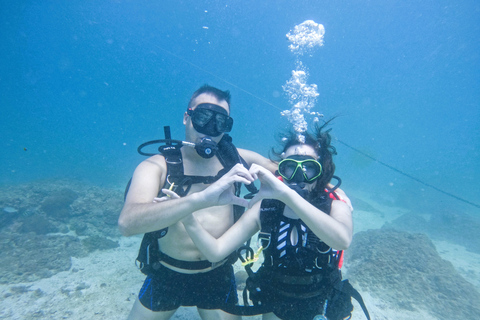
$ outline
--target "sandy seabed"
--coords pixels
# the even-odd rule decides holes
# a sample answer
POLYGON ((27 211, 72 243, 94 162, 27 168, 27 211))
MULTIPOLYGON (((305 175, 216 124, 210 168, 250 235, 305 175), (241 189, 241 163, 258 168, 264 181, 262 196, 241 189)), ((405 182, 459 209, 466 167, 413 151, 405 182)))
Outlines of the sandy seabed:
MULTIPOLYGON (((144 275, 136 269, 134 262, 141 240, 140 236, 118 239, 120 246, 116 248, 102 251, 95 251, 83 258, 72 258, 72 266, 70 270, 58 273, 49 278, 45 278, 37 281, 13 284, 0 284, 0 319, 102 319, 106 320, 126 319, 144 279, 144 275)), ((438 240, 435 245, 442 258, 450 261, 459 273, 479 290, 480 286, 480 255, 468 252, 461 246, 438 240)), ((419 310, 413 311, 395 309, 381 300, 372 296, 361 288, 357 287, 361 293, 369 310, 372 319, 381 320, 441 319, 433 316, 426 311, 419 310)), ((357 231, 365 230, 368 226, 376 228, 380 227, 384 222, 395 218, 398 214, 394 212, 389 216, 372 220, 373 216, 366 212, 355 212, 357 231)), ((172 319, 187 319, 191 320, 200 319, 195 308, 180 308, 172 319)), ((352 319, 366 319, 359 305, 354 301, 354 311, 352 319)), ((348 279, 348 260, 345 264, 344 277, 348 279)), ((259 315, 254 317, 243 317, 247 319, 260 319, 259 315)))

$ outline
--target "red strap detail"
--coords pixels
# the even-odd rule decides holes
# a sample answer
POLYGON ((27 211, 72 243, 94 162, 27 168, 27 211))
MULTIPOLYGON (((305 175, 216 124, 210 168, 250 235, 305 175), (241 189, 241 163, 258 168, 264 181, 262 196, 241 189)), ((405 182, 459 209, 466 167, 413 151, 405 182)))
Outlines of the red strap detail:
POLYGON ((329 196, 332 200, 337 200, 335 197, 333 192, 331 192, 330 191, 329 196))
POLYGON ((344 252, 342 249, 339 254, 340 254, 340 256, 338 264, 338 269, 341 269, 343 265, 344 257, 344 252))
POLYGON ((347 202, 341 198, 337 193, 333 192, 329 192, 329 190, 325 188, 325 192, 327 192, 329 196, 332 200, 339 200, 345 203, 347 202), (335 196, 335 195, 338 197, 337 199, 335 196))

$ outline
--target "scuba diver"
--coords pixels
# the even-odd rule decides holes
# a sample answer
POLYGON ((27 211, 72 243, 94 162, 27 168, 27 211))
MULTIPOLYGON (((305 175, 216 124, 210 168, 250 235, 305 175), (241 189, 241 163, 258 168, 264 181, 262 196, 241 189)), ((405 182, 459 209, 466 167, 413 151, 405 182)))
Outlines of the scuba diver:
MULTIPOLYGON (((245 308, 260 309, 264 320, 280 319, 287 320, 318 320, 323 319, 334 320, 350 318, 353 308, 351 296, 358 300, 368 320, 368 312, 359 293, 350 284, 347 279, 342 281, 340 269, 343 261, 343 250, 348 248, 352 240, 353 228, 351 205, 343 192, 328 183, 334 178, 335 166, 331 156, 337 153, 332 145, 329 131, 323 131, 328 122, 321 126, 316 126, 314 134, 304 133, 305 142, 298 141, 297 133, 292 132, 283 142, 283 150, 279 153, 273 152, 281 158, 275 174, 256 164, 252 165, 249 172, 253 178, 261 182, 260 190, 249 203, 249 208, 235 224, 221 236, 212 235, 197 214, 187 215, 182 221, 188 233, 202 253, 211 261, 221 261, 237 248, 242 248, 243 243, 259 232, 258 236, 260 248, 256 255, 256 259, 262 251, 264 258, 262 265, 256 273, 247 265, 252 261, 246 261, 248 275, 244 296, 245 308), (343 194, 344 200, 340 199, 339 194, 343 194), (248 307, 249 300, 253 306, 248 307)), ((248 177, 244 172, 240 177, 248 177)))
MULTIPOLYGON (((126 191, 124 206, 119 217, 118 226, 124 237, 145 233, 137 260, 139 267, 147 276, 132 309, 128 319, 170 319, 180 306, 196 306, 202 319, 238 319, 239 317, 220 310, 226 305, 235 305, 238 301, 232 263, 236 259, 224 258, 215 263, 209 262, 190 237, 180 221, 193 213, 208 234, 218 238, 234 224, 234 215, 239 215, 239 205, 245 207, 248 201, 239 197, 239 184, 244 183, 253 187, 253 178, 248 172, 248 168, 254 163, 273 171, 277 168, 273 162, 252 151, 235 148, 228 135, 233 125, 233 120, 230 116, 230 93, 204 84, 194 93, 183 116, 185 128, 185 140, 178 144, 166 137, 166 145, 159 147, 160 154, 155 154, 138 165, 126 191), (169 193, 179 195, 169 199, 169 193), (166 196, 170 201, 160 201, 166 196)), ((146 143, 138 149, 143 155, 141 147, 152 143, 146 143)))

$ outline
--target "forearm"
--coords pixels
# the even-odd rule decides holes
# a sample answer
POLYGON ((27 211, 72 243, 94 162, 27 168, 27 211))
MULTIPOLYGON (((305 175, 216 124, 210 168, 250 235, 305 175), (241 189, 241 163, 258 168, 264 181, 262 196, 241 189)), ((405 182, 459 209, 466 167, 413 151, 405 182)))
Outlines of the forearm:
POLYGON ((157 203, 126 203, 120 215, 118 223, 121 233, 126 236, 145 233, 162 229, 176 223, 193 212, 209 206, 204 200, 200 193, 194 193, 185 197, 157 203))
POLYGON ((215 238, 209 233, 203 227, 194 216, 195 215, 191 214, 184 218, 182 221, 184 225, 187 232, 194 242, 197 247, 205 256, 209 261, 213 262, 217 262, 222 260, 228 256, 232 251, 224 246, 222 246, 222 242, 215 238))
POLYGON ((282 201, 300 217, 306 224, 321 240, 334 249, 342 250, 348 248, 351 242, 353 234, 353 227, 351 219, 351 211, 345 203, 338 201, 333 201, 330 215, 318 209, 298 195, 293 189, 292 192, 288 192, 284 194, 282 201))
POLYGON ((250 167, 254 163, 263 167, 269 171, 273 173, 277 170, 278 166, 278 164, 270 159, 266 158, 255 152, 243 149, 238 148, 238 150, 240 154, 244 159, 250 167))

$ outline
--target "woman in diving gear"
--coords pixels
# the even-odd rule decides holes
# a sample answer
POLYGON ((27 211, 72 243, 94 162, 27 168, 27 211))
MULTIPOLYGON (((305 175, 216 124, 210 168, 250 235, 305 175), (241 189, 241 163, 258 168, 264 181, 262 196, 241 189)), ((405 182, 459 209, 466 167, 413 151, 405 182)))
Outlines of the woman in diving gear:
POLYGON ((306 320, 327 319, 332 320, 349 318, 353 307, 350 301, 353 289, 347 280, 342 281, 340 269, 343 256, 343 250, 348 248, 351 242, 353 233, 352 210, 328 185, 333 176, 335 168, 332 157, 336 150, 330 145, 331 138, 328 131, 321 131, 325 126, 317 127, 314 135, 305 133, 305 142, 298 141, 296 134, 292 132, 289 138, 285 139, 282 152, 278 153, 283 159, 279 162, 277 176, 265 169, 254 164, 250 169, 250 174, 261 182, 260 190, 249 203, 249 209, 243 215, 227 232, 217 239, 208 233, 196 219, 194 215, 188 216, 182 221, 187 231, 197 246, 208 259, 213 262, 222 260, 260 230, 259 239, 264 256, 264 262, 258 271, 249 277, 248 282, 250 300, 256 305, 261 304, 265 313, 262 319, 306 320), (352 290, 341 290, 345 287, 352 290))

